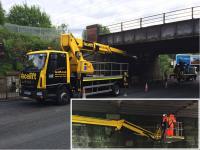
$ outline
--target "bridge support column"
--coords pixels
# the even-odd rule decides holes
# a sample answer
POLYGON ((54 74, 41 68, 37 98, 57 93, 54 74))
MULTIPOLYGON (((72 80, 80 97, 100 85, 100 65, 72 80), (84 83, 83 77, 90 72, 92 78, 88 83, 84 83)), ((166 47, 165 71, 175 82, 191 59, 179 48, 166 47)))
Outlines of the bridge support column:
POLYGON ((160 69, 160 62, 158 54, 155 58, 154 56, 154 59, 152 63, 152 65, 150 69, 150 72, 152 69, 152 73, 150 74, 152 78, 154 81, 161 80, 162 79, 162 75, 160 69))
POLYGON ((87 26, 86 29, 86 39, 87 41, 96 42, 98 40, 99 26, 98 24, 94 24, 94 25, 87 26))

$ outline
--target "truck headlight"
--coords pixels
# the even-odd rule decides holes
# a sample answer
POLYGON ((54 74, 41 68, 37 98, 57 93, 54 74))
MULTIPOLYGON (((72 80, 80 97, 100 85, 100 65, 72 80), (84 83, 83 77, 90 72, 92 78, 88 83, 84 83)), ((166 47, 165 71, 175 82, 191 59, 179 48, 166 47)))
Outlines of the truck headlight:
POLYGON ((37 92, 36 95, 38 96, 42 96, 42 92, 37 92))

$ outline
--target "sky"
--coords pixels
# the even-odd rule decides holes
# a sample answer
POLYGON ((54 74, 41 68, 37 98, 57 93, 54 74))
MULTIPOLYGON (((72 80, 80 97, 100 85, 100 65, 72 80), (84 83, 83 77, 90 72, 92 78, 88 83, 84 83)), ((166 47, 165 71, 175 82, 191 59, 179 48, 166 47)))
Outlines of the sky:
POLYGON ((68 24, 70 31, 80 37, 82 31, 87 25, 98 24, 108 25, 128 20, 130 20, 161 13, 179 9, 192 7, 196 6, 200 6, 200 0, 0 0, 5 11, 8 13, 11 7, 16 4, 21 4, 26 3, 29 5, 37 5, 50 16, 53 25, 59 25, 63 23, 68 24))

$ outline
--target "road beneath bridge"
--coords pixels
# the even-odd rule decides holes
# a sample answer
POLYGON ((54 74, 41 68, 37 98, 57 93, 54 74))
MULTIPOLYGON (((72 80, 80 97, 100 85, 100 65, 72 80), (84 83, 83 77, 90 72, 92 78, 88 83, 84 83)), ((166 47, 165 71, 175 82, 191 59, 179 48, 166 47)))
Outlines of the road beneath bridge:
MULTIPOLYGON (((143 85, 133 85, 127 89, 122 89, 121 92, 120 96, 117 98, 199 98, 199 76, 196 81, 192 81, 177 83, 177 81, 176 80, 172 80, 168 82, 168 84, 167 88, 164 87, 162 83, 149 83, 148 86, 148 90, 149 91, 145 92, 145 84, 143 85), (128 94, 126 95, 128 96, 124 96, 124 93, 128 94)), ((89 97, 92 98, 113 98, 108 92, 107 94, 95 96, 89 97)))

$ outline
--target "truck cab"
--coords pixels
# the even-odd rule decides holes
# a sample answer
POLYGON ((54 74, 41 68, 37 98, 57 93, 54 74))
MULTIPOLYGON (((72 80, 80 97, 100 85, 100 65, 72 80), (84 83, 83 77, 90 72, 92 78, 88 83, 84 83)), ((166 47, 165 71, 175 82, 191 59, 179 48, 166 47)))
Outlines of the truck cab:
MULTIPOLYGON (((31 52, 27 53, 27 59, 28 61, 24 70, 21 72, 20 77, 21 84, 20 95, 22 96, 31 97, 37 99, 38 101, 42 101, 42 99, 45 99, 49 97, 53 97, 58 96, 59 92, 54 90, 61 88, 69 88, 70 80, 70 72, 69 57, 67 52, 54 50, 42 50, 40 51, 31 52)), ((67 103, 66 99, 65 102, 60 102, 63 103, 67 103)), ((63 93, 62 96, 64 96, 63 93)))

